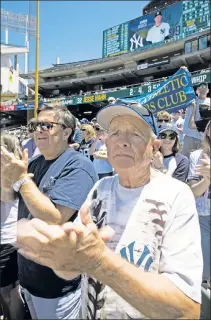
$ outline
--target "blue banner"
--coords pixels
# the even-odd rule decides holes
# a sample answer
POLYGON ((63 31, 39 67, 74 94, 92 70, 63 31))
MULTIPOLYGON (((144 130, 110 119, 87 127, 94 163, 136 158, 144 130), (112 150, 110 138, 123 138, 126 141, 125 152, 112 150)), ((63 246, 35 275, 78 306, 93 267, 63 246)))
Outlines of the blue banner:
POLYGON ((160 86, 151 93, 144 96, 133 98, 127 98, 122 100, 129 101, 135 101, 143 105, 147 108, 154 114, 164 110, 170 113, 176 112, 178 110, 182 109, 187 108, 190 104, 195 98, 195 93, 193 87, 192 88, 191 75, 186 69, 180 68, 177 72, 160 86))

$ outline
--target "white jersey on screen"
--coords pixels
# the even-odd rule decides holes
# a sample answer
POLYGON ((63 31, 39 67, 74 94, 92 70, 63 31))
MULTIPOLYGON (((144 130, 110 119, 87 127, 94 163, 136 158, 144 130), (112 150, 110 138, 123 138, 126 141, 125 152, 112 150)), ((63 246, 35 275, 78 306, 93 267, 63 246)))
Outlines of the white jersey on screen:
POLYGON ((168 23, 162 22, 159 27, 154 25, 151 29, 149 29, 147 36, 146 41, 151 41, 149 42, 156 43, 162 41, 164 41, 165 37, 169 35, 170 25, 168 23))

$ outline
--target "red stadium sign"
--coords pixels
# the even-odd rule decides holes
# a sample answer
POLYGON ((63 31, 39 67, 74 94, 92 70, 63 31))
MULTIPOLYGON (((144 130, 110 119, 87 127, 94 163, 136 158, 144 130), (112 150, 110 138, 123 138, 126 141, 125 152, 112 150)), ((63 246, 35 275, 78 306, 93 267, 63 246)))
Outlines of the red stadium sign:
POLYGON ((16 105, 3 105, 5 106, 1 106, 0 109, 2 112, 5 111, 15 111, 16 109, 16 105))

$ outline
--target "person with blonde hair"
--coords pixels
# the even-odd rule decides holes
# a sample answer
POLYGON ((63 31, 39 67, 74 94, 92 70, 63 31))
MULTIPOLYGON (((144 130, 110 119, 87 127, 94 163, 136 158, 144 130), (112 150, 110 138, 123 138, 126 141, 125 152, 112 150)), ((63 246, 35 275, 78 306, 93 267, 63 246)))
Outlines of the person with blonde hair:
POLYGON ((157 113, 157 119, 158 127, 164 124, 165 123, 170 123, 171 121, 171 115, 166 111, 161 111, 157 113))
MULTIPOLYGON (((1 233, 0 256, 0 276, 1 286, 0 293, 1 303, 3 306, 3 310, 4 316, 9 315, 11 319, 23 319, 24 315, 24 309, 23 300, 21 299, 20 288, 18 280, 17 249, 12 244, 16 242, 16 233, 17 226, 16 226, 18 215, 18 199, 16 194, 14 197, 14 191, 11 191, 10 183, 1 175, 1 233)), ((13 152, 16 158, 20 159, 22 154, 21 146, 19 140, 13 135, 3 133, 1 136, 1 146, 4 146, 9 152, 13 152)))
POLYGON ((80 145, 79 150, 83 155, 87 157, 92 161, 93 161, 93 157, 90 153, 90 149, 94 142, 96 138, 96 136, 94 128, 89 124, 84 124, 81 126, 81 130, 82 132, 83 138, 80 145))

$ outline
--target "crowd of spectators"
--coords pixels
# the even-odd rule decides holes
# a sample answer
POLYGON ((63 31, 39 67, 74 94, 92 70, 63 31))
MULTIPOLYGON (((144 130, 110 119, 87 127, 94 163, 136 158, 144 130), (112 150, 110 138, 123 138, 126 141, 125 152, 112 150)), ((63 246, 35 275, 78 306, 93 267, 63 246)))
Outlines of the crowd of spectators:
MULTIPOLYGON (((86 119, 76 119, 65 107, 42 105, 37 118, 31 119, 26 127, 22 127, 12 135, 5 131, 1 139, 1 146, 3 151, 1 187, 1 228, 3 232, 3 241, 1 247, 1 306, 12 319, 23 319, 23 302, 20 291, 19 282, 22 288, 22 294, 33 319, 55 319, 76 318, 80 316, 79 312, 81 300, 81 272, 72 269, 66 273, 57 268, 49 267, 49 263, 19 255, 14 247, 15 238, 14 227, 17 220, 35 218, 46 223, 43 227, 55 225, 59 227, 68 222, 73 222, 86 198, 94 200, 93 215, 99 228, 108 208, 113 208, 116 217, 108 216, 108 220, 114 228, 116 233, 111 247, 119 242, 121 233, 127 224, 127 209, 132 211, 143 186, 126 187, 139 175, 144 177, 147 160, 150 164, 150 168, 164 175, 166 180, 160 179, 171 186, 169 191, 167 184, 164 189, 169 193, 169 201, 173 201, 172 194, 181 188, 190 199, 194 195, 201 236, 201 245, 204 265, 202 282, 210 289, 210 144, 211 140, 210 131, 210 100, 207 96, 209 91, 206 82, 198 85, 196 98, 186 110, 179 110, 172 114, 162 111, 157 114, 158 131, 150 124, 142 123, 143 127, 138 133, 139 120, 118 113, 118 105, 125 104, 120 100, 110 99, 109 108, 117 108, 116 118, 108 120, 109 109, 90 121, 86 119), (134 152, 134 169, 129 170, 131 164, 130 153, 126 157, 126 167, 121 167, 121 154, 117 153, 128 148, 134 152), (108 202, 102 208, 102 200, 108 196, 108 202), (104 210, 101 218, 97 217, 101 209, 104 210), (150 143, 139 144, 149 138, 150 143), (180 184, 174 183, 171 177, 178 180, 180 184), (118 183, 125 180, 124 188, 118 183), (109 188, 112 194, 110 199, 109 188), (112 128, 107 126, 112 123, 112 128)), ((200 299, 195 292, 196 278, 191 272, 197 272, 199 266, 193 271, 193 266, 199 262, 200 252, 196 248, 195 261, 187 261, 187 271, 185 265, 170 272, 168 268, 172 267, 172 256, 177 256, 180 249, 188 254, 188 244, 194 245, 194 234, 189 240, 184 250, 183 235, 178 244, 181 248, 170 253, 177 244, 172 242, 170 247, 165 243, 164 255, 168 255, 165 261, 161 262, 164 274, 172 273, 176 278, 168 276, 187 296, 198 303, 200 299), (191 271, 188 275, 188 267, 191 271)), ((115 287, 110 300, 111 307, 115 309, 116 290, 129 304, 132 299, 115 287)), ((119 317, 124 310, 134 317, 136 313, 120 300, 123 309, 111 315, 119 317)), ((147 316, 152 316, 154 311, 146 311, 145 307, 135 302, 131 304, 140 312, 144 310, 147 316)), ((183 297, 177 291, 173 291, 181 303, 183 297)), ((197 229, 193 216, 191 216, 192 226, 197 229)), ((176 212, 176 220, 184 212, 176 212)), ((135 296, 135 292, 130 285, 131 294, 135 296)), ((176 232, 181 235, 180 224, 176 232)), ((173 232, 168 241, 173 241, 173 232)), ((171 313, 164 303, 163 308, 171 313)), ((151 298, 156 305, 155 301, 152 293, 151 298)), ((160 313, 155 316, 163 315, 161 310, 160 313)), ((192 230, 188 230, 188 237, 192 230)), ((93 284, 92 277, 89 284, 93 284)), ((39 233, 42 228, 40 224, 39 233)))

